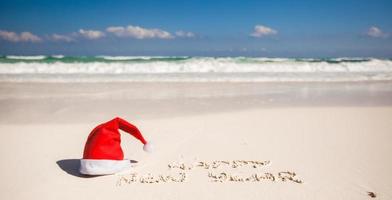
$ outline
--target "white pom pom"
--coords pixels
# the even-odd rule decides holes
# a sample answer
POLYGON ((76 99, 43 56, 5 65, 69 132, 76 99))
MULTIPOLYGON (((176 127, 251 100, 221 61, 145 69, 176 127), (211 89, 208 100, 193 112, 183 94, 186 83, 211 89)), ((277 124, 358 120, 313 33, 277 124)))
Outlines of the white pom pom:
POLYGON ((147 143, 143 146, 143 150, 149 153, 152 153, 153 151, 153 145, 149 142, 147 143))

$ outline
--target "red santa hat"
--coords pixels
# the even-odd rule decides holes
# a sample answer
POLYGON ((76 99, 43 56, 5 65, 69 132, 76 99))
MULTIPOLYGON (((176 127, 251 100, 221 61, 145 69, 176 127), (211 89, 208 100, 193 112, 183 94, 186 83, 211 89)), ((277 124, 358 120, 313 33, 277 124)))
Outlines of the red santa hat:
POLYGON ((119 129, 129 133, 139 140, 144 144, 143 149, 148 152, 152 152, 152 146, 146 141, 137 127, 122 119, 117 117, 107 122, 102 124, 101 124, 92 130, 88 137, 84 150, 83 159, 81 159, 80 172, 81 174, 90 175, 102 175, 113 174, 130 168, 131 164, 129 160, 124 160, 124 155, 120 144, 121 140, 119 129))

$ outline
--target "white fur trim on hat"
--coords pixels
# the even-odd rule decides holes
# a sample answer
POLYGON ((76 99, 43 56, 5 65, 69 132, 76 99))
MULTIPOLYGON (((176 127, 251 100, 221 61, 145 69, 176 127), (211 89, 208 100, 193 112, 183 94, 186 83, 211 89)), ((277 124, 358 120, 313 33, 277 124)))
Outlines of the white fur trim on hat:
POLYGON ((131 164, 130 160, 112 160, 92 159, 81 159, 80 162, 80 167, 79 171, 81 174, 88 175, 106 175, 113 174, 130 169, 131 168, 131 164))
POLYGON ((151 142, 147 142, 143 147, 143 150, 147 152, 152 153, 154 148, 153 147, 152 143, 151 142))

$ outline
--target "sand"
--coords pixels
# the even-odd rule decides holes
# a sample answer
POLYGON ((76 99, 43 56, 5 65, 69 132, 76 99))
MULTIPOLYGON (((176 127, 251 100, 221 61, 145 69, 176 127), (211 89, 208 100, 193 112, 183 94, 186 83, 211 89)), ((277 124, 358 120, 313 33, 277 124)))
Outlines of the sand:
POLYGON ((0 153, 2 160, 0 168, 0 199, 190 199, 373 199, 392 199, 392 144, 392 86, 392 82, 367 84, 350 83, 318 84, 288 84, 246 83, 240 84, 210 83, 110 83, 67 84, 59 83, 1 83, 0 88, 0 153), (77 173, 78 164, 88 133, 95 125, 116 116, 120 116, 136 124, 148 139, 153 141, 156 151, 152 154, 142 152, 142 145, 131 136, 124 133, 121 138, 126 158, 133 160, 135 166, 131 171, 116 175, 87 178, 77 173))

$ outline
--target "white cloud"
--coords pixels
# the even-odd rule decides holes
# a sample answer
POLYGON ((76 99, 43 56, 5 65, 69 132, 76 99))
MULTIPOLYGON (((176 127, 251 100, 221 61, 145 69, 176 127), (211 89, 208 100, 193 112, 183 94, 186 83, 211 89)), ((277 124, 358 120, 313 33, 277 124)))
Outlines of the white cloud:
POLYGON ((72 42, 76 40, 73 37, 65 35, 56 34, 52 34, 50 38, 55 41, 68 42, 72 42))
POLYGON ((42 41, 43 40, 39 37, 29 32, 22 32, 20 35, 20 40, 23 41, 38 42, 42 41))
POLYGON ((5 40, 14 42, 18 42, 19 41, 19 37, 15 32, 1 31, 0 32, 0 37, 5 40))
POLYGON ((384 33, 380 28, 373 26, 369 28, 367 32, 367 34, 369 37, 378 38, 384 38, 388 37, 388 34, 384 33))
POLYGON ((175 35, 179 37, 190 38, 195 37, 195 34, 191 32, 182 31, 178 31, 174 34, 177 34, 175 35))
POLYGON ((107 28, 106 31, 115 35, 119 37, 128 37, 138 39, 149 39, 153 38, 166 39, 170 39, 175 38, 168 32, 163 30, 157 29, 153 29, 141 28, 143 27, 128 25, 130 26, 124 27, 120 26, 110 27, 107 28))
POLYGON ((98 39, 103 37, 106 35, 102 32, 97 30, 88 30, 80 29, 79 32, 80 35, 85 38, 92 40, 98 39))
POLYGON ((33 43, 42 41, 43 40, 39 37, 29 32, 23 32, 19 34, 18 34, 14 32, 4 31, 0 30, 0 38, 8 41, 15 42, 33 42, 33 43))
POLYGON ((279 32, 278 31, 266 26, 260 25, 256 25, 254 28, 254 32, 250 34, 250 36, 255 37, 262 37, 266 36, 275 35, 279 32))

